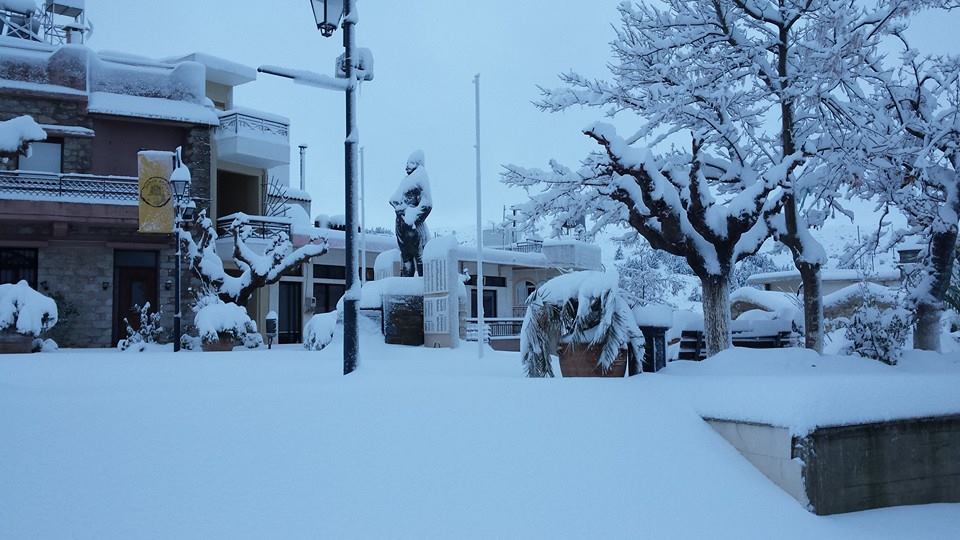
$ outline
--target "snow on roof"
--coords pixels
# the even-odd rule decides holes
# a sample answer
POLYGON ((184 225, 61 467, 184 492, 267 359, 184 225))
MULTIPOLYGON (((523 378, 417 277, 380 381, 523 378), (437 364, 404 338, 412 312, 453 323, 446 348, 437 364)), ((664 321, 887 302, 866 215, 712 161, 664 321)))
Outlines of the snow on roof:
POLYGON ((798 299, 794 294, 776 291, 766 291, 750 287, 742 287, 730 294, 730 303, 744 302, 776 314, 777 318, 798 321, 802 319, 802 310, 798 299))
POLYGON ((20 81, 5 79, 0 79, 0 90, 24 91, 34 93, 43 93, 73 97, 86 97, 87 93, 85 91, 60 85, 26 81, 20 81))
MULTIPOLYGON (((325 238, 330 249, 345 249, 345 231, 338 230, 320 227, 310 227, 309 234, 301 234, 309 231, 305 229, 298 231, 294 231, 295 235, 310 236, 315 236, 325 238)), ((389 235, 366 233, 366 248, 368 252, 383 252, 397 247, 395 236, 389 235)), ((359 249, 360 237, 358 233, 357 238, 357 246, 359 249)), ((295 245, 300 245, 300 242, 294 241, 295 245)))
POLYGON ((296 188, 290 187, 285 187, 280 194, 285 195, 289 199, 300 201, 308 202, 312 202, 312 197, 307 191, 296 188))
POLYGON ((45 140, 47 136, 41 126, 34 121, 32 117, 24 115, 0 123, 0 152, 11 153, 15 153, 19 151, 24 144, 33 141, 40 141, 45 140))
POLYGON ((0 10, 12 11, 18 13, 29 14, 38 11, 38 6, 34 0, 0 0, 0 10))
POLYGON ((160 98, 136 96, 103 92, 91 92, 89 99, 88 109, 90 113, 130 117, 145 118, 214 126, 219 125, 219 120, 214 110, 204 106, 189 102, 160 98))
POLYGON ((89 112, 130 117, 166 120, 215 126, 220 123, 205 92, 205 66, 197 62, 188 61, 172 64, 122 52, 105 51, 98 54, 87 47, 75 44, 57 46, 30 43, 25 40, 2 38, 0 42, 0 72, 3 78, 0 84, 3 89, 89 98, 89 112))
POLYGON ((257 71, 253 68, 224 58, 201 52, 195 52, 183 56, 166 58, 165 61, 173 63, 188 61, 198 62, 206 67, 206 80, 233 87, 257 80, 257 71))
POLYGON ((853 298, 863 296, 865 289, 868 294, 872 294, 881 298, 893 300, 894 294, 890 288, 880 284, 867 282, 869 283, 856 283, 840 289, 824 296, 822 300, 824 308, 828 308, 842 304, 847 302, 853 298))
MULTIPOLYGON (((898 281, 900 277, 899 270, 885 269, 874 272, 866 272, 855 269, 822 269, 821 274, 821 281, 828 281, 898 281)), ((797 270, 782 271, 754 274, 747 279, 747 284, 754 285, 799 280, 800 276, 797 270)))
POLYGON ((81 126, 48 124, 39 124, 41 128, 50 135, 64 136, 64 135, 77 138, 91 138, 95 136, 95 130, 81 126))

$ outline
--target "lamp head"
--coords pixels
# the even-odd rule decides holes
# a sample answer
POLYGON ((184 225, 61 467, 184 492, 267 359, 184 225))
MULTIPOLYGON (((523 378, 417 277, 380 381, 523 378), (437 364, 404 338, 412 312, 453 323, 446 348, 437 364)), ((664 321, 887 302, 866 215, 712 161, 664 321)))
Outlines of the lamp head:
POLYGON ((315 21, 319 30, 324 37, 329 37, 333 35, 338 27, 343 14, 343 0, 310 0, 311 6, 313 10, 315 21))

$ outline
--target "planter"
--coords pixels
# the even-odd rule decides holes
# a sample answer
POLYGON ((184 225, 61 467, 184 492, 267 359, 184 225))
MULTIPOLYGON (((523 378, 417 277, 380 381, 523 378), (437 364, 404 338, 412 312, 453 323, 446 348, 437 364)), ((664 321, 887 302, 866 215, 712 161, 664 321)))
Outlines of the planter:
POLYGON ((218 333, 218 341, 204 341, 202 344, 202 350, 205 352, 219 352, 232 351, 236 344, 232 335, 225 333, 218 333))
POLYGON ((601 348, 596 346, 566 344, 561 347, 559 358, 562 377, 625 377, 628 354, 627 349, 622 349, 612 365, 605 373, 597 363, 601 353, 601 348))
POLYGON ((30 353, 33 351, 33 346, 34 336, 27 334, 22 334, 11 331, 0 331, 0 354, 7 354, 30 353))

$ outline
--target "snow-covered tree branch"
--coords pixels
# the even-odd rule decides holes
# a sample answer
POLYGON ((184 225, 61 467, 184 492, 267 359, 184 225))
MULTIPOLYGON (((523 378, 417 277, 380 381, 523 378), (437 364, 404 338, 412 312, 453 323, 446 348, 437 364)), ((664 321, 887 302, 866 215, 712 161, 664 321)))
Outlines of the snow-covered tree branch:
POLYGON ((911 281, 915 313, 914 348, 939 351, 940 343, 940 321, 953 270, 960 217, 960 109, 960 57, 920 58, 917 52, 907 47, 899 68, 887 70, 874 60, 876 88, 874 116, 861 121, 870 126, 870 142, 875 143, 866 149, 870 167, 859 186, 866 196, 878 196, 881 202, 896 207, 908 218, 908 231, 898 231, 900 235, 912 234, 925 240, 920 275, 911 281))
POLYGON ((231 226, 233 241, 233 259, 239 271, 239 275, 229 275, 216 251, 217 234, 214 222, 203 211, 198 214, 193 232, 180 229, 178 235, 192 272, 203 285, 225 302, 246 306, 254 292, 261 287, 278 282, 284 274, 315 257, 327 253, 328 246, 325 239, 316 237, 296 250, 285 232, 278 232, 273 235, 263 254, 258 254, 247 242, 250 232, 245 216, 238 217, 231 226))

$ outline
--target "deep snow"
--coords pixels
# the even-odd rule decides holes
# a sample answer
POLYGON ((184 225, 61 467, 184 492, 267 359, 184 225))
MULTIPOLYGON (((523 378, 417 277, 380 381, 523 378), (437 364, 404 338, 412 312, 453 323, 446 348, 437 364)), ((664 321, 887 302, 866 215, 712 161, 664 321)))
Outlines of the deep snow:
POLYGON ((127 355, 101 350, 0 357, 0 538, 633 538, 949 538, 960 529, 960 504, 903 507, 827 517, 815 517, 769 481, 701 420, 699 414, 731 398, 735 407, 754 399, 762 406, 823 384, 822 409, 845 407, 852 392, 877 405, 902 397, 885 393, 904 379, 917 391, 928 381, 960 388, 959 357, 909 356, 897 368, 855 359, 822 359, 814 369, 804 355, 782 355, 764 368, 759 354, 737 351, 704 363, 674 363, 665 373, 618 380, 522 379, 519 354, 489 352, 479 362, 472 347, 455 351, 387 346, 366 335, 359 372, 342 377, 340 335, 324 352, 308 352, 295 345, 232 353, 155 352, 127 355))

